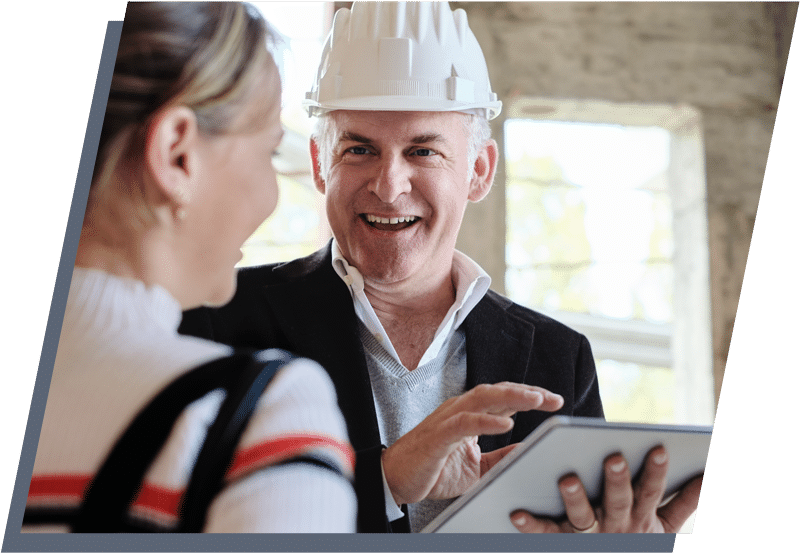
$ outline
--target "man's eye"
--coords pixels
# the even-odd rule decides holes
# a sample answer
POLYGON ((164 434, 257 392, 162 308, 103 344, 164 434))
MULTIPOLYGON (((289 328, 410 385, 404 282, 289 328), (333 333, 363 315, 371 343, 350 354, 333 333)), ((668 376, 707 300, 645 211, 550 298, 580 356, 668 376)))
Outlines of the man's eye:
POLYGON ((432 156, 436 153, 431 149, 425 148, 418 148, 413 150, 411 154, 415 156, 419 156, 424 157, 432 156))
POLYGON ((369 150, 365 147, 363 146, 355 146, 347 149, 345 152, 357 155, 362 155, 369 154, 369 150))

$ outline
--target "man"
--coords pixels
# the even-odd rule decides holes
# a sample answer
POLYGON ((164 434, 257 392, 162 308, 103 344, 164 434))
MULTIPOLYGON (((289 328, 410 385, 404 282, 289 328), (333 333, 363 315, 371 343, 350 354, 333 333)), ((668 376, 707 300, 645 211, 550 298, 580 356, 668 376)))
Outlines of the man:
MULTIPOLYGON (((223 309, 187 314, 182 330, 241 347, 282 347, 318 361, 331 374, 357 455, 356 490, 359 501, 359 532, 417 531, 552 413, 603 416, 591 349, 584 337, 554 321, 489 291, 489 278, 478 265, 454 249, 466 203, 479 201, 490 191, 498 159, 497 144, 489 138, 488 122, 501 108, 490 86, 485 61, 462 9, 452 13, 446 3, 355 3, 353 9, 337 12, 314 89, 305 103, 320 120, 310 146, 316 187, 324 196, 334 240, 311 257, 283 264, 241 270, 236 298, 223 309)), ((592 511, 576 478, 561 481, 569 518, 565 523, 554 523, 515 513, 513 522, 523 531, 655 530, 655 504, 649 500, 632 518, 633 496, 628 468, 619 457, 607 460, 607 492, 623 510, 611 515, 592 511)), ((663 482, 663 450, 652 453, 645 490, 654 490, 663 482)), ((683 495, 678 516, 693 508, 683 495)))

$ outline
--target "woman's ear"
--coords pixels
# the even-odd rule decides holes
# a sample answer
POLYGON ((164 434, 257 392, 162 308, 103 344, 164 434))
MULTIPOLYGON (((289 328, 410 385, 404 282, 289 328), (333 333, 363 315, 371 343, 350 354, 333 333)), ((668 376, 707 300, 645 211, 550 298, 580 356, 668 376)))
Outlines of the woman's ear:
POLYGON ((469 200, 473 202, 477 202, 483 199, 489 192, 493 183, 498 161, 498 148, 497 144, 493 139, 489 139, 479 152, 473 167, 474 171, 470 185, 469 200))
POLYGON ((189 201, 198 170, 198 144, 199 132, 196 116, 192 110, 184 106, 172 106, 156 114, 148 127, 144 153, 146 166, 155 190, 145 193, 159 196, 150 200, 160 203, 166 201, 180 211, 189 201))
POLYGON ((318 145, 313 137, 311 137, 309 146, 312 163, 312 169, 314 184, 318 191, 324 195, 326 189, 325 182, 321 175, 319 160, 319 156, 320 154, 318 145))

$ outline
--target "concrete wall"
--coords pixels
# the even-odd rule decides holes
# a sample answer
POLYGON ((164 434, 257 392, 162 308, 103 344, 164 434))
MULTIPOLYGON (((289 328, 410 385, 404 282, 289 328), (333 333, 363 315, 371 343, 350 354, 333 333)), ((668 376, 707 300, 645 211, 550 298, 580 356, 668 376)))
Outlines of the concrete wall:
MULTIPOLYGON (((718 395, 728 351, 776 113, 791 34, 797 10, 797 3, 627 3, 451 2, 452 8, 463 7, 487 58, 494 90, 507 105, 518 95, 574 99, 688 104, 701 111, 706 153, 707 192, 715 388, 718 395)), ((494 286, 503 286, 505 230, 503 172, 501 167, 494 190, 484 202, 470 207, 458 246, 482 264, 493 277, 494 286)), ((494 135, 502 143, 503 116, 493 123, 494 135)))

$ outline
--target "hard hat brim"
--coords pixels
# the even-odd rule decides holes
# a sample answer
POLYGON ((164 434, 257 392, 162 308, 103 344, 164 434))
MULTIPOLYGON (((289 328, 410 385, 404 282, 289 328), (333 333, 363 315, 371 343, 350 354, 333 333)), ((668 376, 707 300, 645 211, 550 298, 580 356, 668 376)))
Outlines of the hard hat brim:
POLYGON ((456 111, 471 113, 484 113, 489 120, 493 119, 501 112, 502 102, 466 104, 449 100, 406 96, 366 96, 328 101, 323 104, 313 100, 308 99, 303 102, 303 106, 308 110, 310 116, 318 116, 328 112, 337 110, 370 111, 419 111, 442 112, 456 111))

